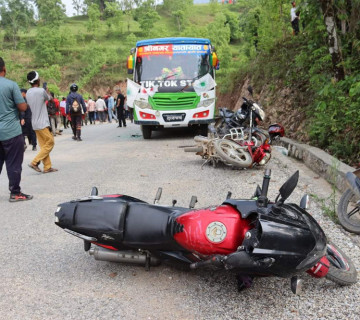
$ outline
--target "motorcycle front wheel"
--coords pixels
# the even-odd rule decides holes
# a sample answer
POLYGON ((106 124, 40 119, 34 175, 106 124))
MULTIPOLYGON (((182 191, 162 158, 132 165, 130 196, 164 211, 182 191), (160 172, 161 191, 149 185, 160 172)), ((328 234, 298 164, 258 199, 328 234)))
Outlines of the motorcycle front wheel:
POLYGON ((235 142, 231 140, 221 139, 214 141, 214 147, 219 156, 227 163, 240 168, 247 168, 251 166, 253 162, 252 158, 248 151, 247 151, 246 147, 241 146, 235 142))
POLYGON ((337 212, 340 224, 348 231, 353 233, 360 234, 360 199, 357 199, 355 194, 351 189, 347 189, 340 199, 337 212))
POLYGON ((328 243, 327 248, 326 257, 330 263, 330 267, 328 272, 326 278, 340 285, 345 286, 353 284, 357 282, 357 272, 355 267, 351 260, 347 257, 345 253, 332 243, 328 243))

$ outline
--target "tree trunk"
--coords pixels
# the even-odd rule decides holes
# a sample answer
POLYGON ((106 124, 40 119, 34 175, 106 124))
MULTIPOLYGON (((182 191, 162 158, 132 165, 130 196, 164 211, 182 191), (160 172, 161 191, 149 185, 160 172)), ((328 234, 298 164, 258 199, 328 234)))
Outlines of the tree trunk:
POLYGON ((329 52, 332 58, 332 62, 333 66, 335 81, 342 81, 345 77, 345 72, 343 64, 343 60, 336 27, 336 20, 334 7, 333 0, 321 0, 321 5, 323 13, 324 19, 325 24, 328 35, 328 42, 329 52))

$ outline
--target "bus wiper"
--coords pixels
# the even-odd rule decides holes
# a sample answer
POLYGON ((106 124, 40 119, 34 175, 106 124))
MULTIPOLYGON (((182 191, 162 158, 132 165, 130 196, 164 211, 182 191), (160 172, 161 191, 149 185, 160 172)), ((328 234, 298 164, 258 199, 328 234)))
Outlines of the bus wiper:
POLYGON ((194 81, 204 76, 205 75, 199 75, 197 76, 191 80, 191 84, 188 84, 184 87, 177 92, 181 92, 189 87, 193 85, 194 81))

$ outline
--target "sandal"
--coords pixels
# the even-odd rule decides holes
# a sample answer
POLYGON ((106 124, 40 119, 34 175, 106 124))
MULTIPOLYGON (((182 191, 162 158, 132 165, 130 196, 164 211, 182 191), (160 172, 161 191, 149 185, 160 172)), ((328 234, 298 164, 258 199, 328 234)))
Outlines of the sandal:
POLYGON ((49 168, 51 169, 45 170, 44 169, 43 173, 49 173, 58 171, 58 169, 53 168, 49 168))
POLYGON ((39 165, 34 165, 31 163, 27 165, 29 166, 29 167, 38 172, 41 172, 41 169, 37 166, 39 165))

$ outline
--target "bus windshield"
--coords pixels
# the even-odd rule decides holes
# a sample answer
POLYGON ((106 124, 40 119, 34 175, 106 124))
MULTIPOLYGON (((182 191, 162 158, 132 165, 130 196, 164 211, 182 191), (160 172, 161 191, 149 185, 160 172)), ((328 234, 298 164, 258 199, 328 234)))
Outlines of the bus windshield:
POLYGON ((184 45, 180 46, 172 45, 164 45, 162 46, 147 46, 138 48, 135 69, 135 81, 146 87, 158 86, 159 92, 177 92, 183 88, 187 91, 194 91, 191 84, 194 80, 201 77, 210 72, 209 53, 205 45, 184 45))

